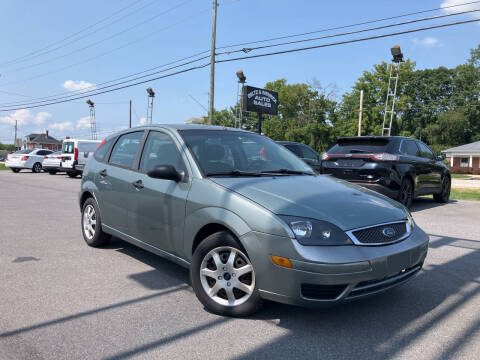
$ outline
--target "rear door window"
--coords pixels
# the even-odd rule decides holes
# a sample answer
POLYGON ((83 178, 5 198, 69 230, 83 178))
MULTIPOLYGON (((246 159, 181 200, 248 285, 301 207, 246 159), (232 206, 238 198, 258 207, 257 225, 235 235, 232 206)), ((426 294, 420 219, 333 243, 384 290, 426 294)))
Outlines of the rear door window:
POLYGON ((365 140, 357 139, 339 139, 338 143, 331 148, 327 153, 335 155, 336 154, 340 155, 347 154, 363 154, 361 153, 371 154, 389 152, 388 149, 390 141, 387 139, 363 139, 365 140))
POLYGON ((310 148, 306 146, 300 146, 300 149, 302 153, 302 158, 314 160, 318 160, 318 155, 310 148))
POLYGON ((144 132, 139 130, 138 132, 134 132, 125 134, 120 136, 118 140, 114 146, 111 153, 109 163, 115 165, 127 168, 132 168, 134 163, 135 157, 141 140, 144 132))
POLYGON ((62 152, 68 154, 73 154, 74 152, 74 142, 70 141, 71 142, 64 142, 62 148, 62 152))
POLYGON ((98 161, 104 161, 107 154, 116 138, 114 137, 105 142, 101 147, 96 150, 94 154, 94 158, 98 161))
POLYGON ((417 146, 416 142, 412 140, 406 140, 402 142, 401 149, 401 153, 408 156, 419 157, 421 156, 419 148, 417 146))

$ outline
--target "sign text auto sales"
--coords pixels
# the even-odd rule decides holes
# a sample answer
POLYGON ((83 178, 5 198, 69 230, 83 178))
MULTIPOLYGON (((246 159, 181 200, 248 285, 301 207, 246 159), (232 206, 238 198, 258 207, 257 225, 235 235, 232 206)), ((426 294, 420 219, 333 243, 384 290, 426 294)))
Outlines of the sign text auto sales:
POLYGON ((278 93, 273 91, 268 90, 249 86, 245 86, 243 94, 243 107, 244 111, 248 111, 271 115, 277 115, 278 103, 278 93))

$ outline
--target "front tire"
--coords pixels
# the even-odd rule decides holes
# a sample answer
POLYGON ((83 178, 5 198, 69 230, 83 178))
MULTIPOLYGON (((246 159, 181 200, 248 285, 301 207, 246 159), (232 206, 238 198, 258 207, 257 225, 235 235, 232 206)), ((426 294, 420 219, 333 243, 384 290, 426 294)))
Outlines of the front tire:
POLYGON ((442 183, 441 193, 437 194, 433 194, 433 198, 435 202, 443 203, 447 203, 449 200, 451 188, 451 181, 449 176, 444 176, 442 183))
POLYGON ((58 172, 54 170, 51 170, 47 172, 51 175, 54 175, 58 172))
POLYGON ((40 173, 42 170, 42 165, 38 162, 34 164, 32 168, 32 172, 35 173, 40 173))
POLYGON ((229 232, 223 231, 211 235, 201 242, 193 254, 190 272, 192 286, 197 297, 207 310, 219 315, 240 317, 252 314, 259 310, 263 303, 256 286, 254 268, 244 250, 229 232))
POLYGON ((94 198, 88 198, 85 202, 82 208, 81 225, 82 223, 82 232, 84 239, 89 246, 96 247, 100 247, 105 245, 111 240, 111 235, 107 234, 102 231, 102 224, 100 214, 97 203, 94 198))
POLYGON ((398 201, 408 208, 410 208, 412 204, 414 196, 414 189, 413 182, 409 179, 408 178, 404 178, 402 182, 400 191, 398 201))
POLYGON ((21 172, 20 171, 20 169, 18 168, 11 168, 12 172, 17 173, 21 172))
POLYGON ((78 175, 78 173, 76 172, 67 172, 67 175, 71 178, 76 178, 78 175))

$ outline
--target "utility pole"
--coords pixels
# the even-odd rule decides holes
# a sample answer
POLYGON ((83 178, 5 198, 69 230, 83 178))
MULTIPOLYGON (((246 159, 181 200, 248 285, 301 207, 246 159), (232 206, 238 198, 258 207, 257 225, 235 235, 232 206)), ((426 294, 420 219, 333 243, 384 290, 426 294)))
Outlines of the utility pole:
POLYGON ((129 128, 133 127, 132 126, 132 102, 130 99, 129 104, 129 128))
POLYGON ((362 119, 363 105, 363 90, 361 90, 360 93, 360 102, 359 115, 358 132, 358 136, 361 136, 362 119))
POLYGON ((217 5, 217 0, 213 0, 213 19, 212 30, 211 45, 210 68, 210 81, 209 104, 209 124, 214 126, 214 81, 215 65, 216 31, 217 9, 218 3, 217 5))
POLYGON ((15 128, 14 126, 15 131, 14 146, 16 152, 17 149, 17 120, 15 120, 15 128))

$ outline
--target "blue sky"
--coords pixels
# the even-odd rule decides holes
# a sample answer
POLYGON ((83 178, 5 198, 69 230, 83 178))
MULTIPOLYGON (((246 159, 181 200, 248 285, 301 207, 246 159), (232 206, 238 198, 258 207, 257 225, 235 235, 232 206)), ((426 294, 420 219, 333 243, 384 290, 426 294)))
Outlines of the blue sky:
MULTIPOLYGON (((97 84, 156 66, 209 49, 211 26, 211 0, 129 0, 37 1, 3 0, 0 4, 0 42, 2 46, 0 65, 0 104, 31 101, 29 97, 42 97, 97 84), (64 38, 86 27, 81 39, 70 38, 71 44, 42 55, 27 57, 26 61, 11 61, 64 38), (87 28, 102 19, 110 16, 124 7, 128 8, 94 27, 87 28)), ((336 85, 338 97, 349 90, 357 78, 376 63, 390 60, 389 49, 392 44, 400 44, 405 56, 417 62, 417 68, 452 67, 465 62, 471 49, 479 44, 480 25, 473 24, 409 34, 371 41, 264 58, 217 64, 216 71, 215 106, 219 110, 236 102, 236 70, 243 69, 251 86, 263 86, 266 82, 285 77, 289 83, 307 82, 315 78, 324 86, 336 85)), ((379 1, 261 0, 219 0, 217 31, 217 46, 317 30, 448 5, 463 3, 468 0, 379 1)), ((96 105, 97 128, 101 138, 108 131, 128 126, 128 99, 133 101, 133 124, 137 125, 146 116, 147 100, 146 87, 151 86, 156 92, 153 116, 156 123, 176 123, 207 114, 191 97, 208 107, 209 67, 92 98, 96 105)), ((65 136, 89 137, 88 108, 84 99, 73 102, 45 107, 0 113, 0 142, 13 143, 13 119, 19 120, 19 136, 49 130, 51 135, 61 138, 65 136)), ((376 32, 376 34, 428 25, 420 23, 376 32)), ((446 13, 439 12, 388 21, 377 25, 446 13)), ((473 18, 471 14, 435 21, 439 23, 473 18)), ((323 40, 311 45, 333 41, 323 40)), ((480 8, 480 3, 468 8, 480 8)))

